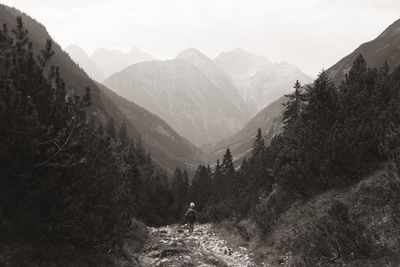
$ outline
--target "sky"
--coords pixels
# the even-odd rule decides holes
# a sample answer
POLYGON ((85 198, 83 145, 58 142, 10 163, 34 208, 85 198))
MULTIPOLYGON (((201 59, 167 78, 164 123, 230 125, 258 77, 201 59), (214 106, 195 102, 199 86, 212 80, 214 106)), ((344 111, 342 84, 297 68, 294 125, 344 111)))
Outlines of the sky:
POLYGON ((400 0, 108 0, 0 0, 5 4, 19 9, 44 24, 54 40, 64 47, 75 43, 89 54, 99 47, 129 51, 134 45, 160 59, 170 59, 186 48, 194 47, 213 58, 224 51, 240 48, 253 53, 265 56, 273 62, 287 61, 296 65, 306 73, 314 77, 324 68, 328 68, 363 43, 377 37, 383 30, 400 17, 400 0))

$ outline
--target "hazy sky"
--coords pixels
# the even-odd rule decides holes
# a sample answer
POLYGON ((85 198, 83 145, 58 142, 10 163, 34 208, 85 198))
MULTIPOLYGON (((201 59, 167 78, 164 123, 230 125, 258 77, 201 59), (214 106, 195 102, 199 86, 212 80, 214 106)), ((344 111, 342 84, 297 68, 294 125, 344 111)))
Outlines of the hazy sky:
POLYGON ((373 39, 388 26, 400 17, 400 0, 111 0, 0 0, 7 5, 13 6, 27 13, 45 25, 54 39, 64 47, 70 44, 77 44, 89 53, 98 47, 115 48, 128 51, 132 46, 136 46, 160 59, 172 58, 184 48, 195 47, 214 58, 220 52, 240 47, 251 52, 263 55, 276 62, 287 61, 294 63, 307 73, 314 76, 323 68, 327 68, 352 51, 362 43, 373 39))

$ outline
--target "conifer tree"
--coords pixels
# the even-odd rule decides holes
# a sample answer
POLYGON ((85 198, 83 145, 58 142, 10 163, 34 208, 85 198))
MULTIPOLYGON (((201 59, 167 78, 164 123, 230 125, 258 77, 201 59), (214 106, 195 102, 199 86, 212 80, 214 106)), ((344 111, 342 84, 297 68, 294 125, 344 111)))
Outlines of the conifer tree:
POLYGON ((302 87, 298 79, 293 87, 295 90, 292 94, 286 95, 285 96, 289 98, 287 102, 284 104, 285 108, 285 110, 283 113, 283 120, 284 128, 287 129, 295 123, 300 117, 300 115, 303 109, 305 104, 304 103, 306 100, 306 96, 302 91, 302 87))
POLYGON ((234 175, 235 168, 234 167, 232 155, 229 148, 228 148, 225 153, 223 159, 221 166, 222 174, 227 177, 234 175))
POLYGON ((262 134, 261 128, 258 128, 257 133, 257 134, 253 143, 253 147, 252 154, 254 157, 261 157, 265 149, 265 145, 264 140, 262 134))
POLYGON ((193 178, 190 190, 190 201, 194 201, 196 203, 196 207, 198 211, 200 211, 206 206, 209 201, 210 196, 211 194, 212 184, 211 177, 211 173, 209 168, 203 165, 199 165, 197 169, 193 178))

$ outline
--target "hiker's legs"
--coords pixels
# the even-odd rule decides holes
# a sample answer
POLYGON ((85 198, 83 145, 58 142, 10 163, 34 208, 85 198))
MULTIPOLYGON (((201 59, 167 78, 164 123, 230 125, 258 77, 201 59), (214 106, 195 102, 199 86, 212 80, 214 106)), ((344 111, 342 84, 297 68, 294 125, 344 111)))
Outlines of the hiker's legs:
POLYGON ((194 224, 195 223, 189 223, 189 233, 192 233, 193 232, 194 224))

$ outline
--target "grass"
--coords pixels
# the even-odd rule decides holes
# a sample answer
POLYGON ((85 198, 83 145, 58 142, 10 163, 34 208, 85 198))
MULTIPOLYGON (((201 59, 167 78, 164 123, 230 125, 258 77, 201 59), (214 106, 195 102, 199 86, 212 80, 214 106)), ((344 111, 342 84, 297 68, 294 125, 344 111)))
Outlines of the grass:
POLYGON ((266 208, 257 214, 267 229, 266 234, 261 234, 255 223, 250 220, 245 220, 237 224, 230 221, 224 221, 213 227, 224 239, 236 247, 246 247, 250 253, 254 253, 257 266, 383 266, 400 266, 400 179, 395 168, 386 165, 382 170, 376 172, 355 185, 321 194, 310 199, 300 199, 294 200, 291 195, 280 194, 277 190, 275 195, 268 199, 269 203, 266 208), (244 229, 248 238, 242 236, 238 233, 240 228, 244 229))
POLYGON ((292 266, 396 266, 400 264, 399 258, 400 240, 400 180, 393 168, 387 168, 373 174, 356 185, 345 189, 330 191, 308 200, 298 200, 292 203, 288 209, 280 214, 268 233, 254 246, 255 253, 258 257, 258 262, 263 262, 273 265, 285 264, 292 266))

